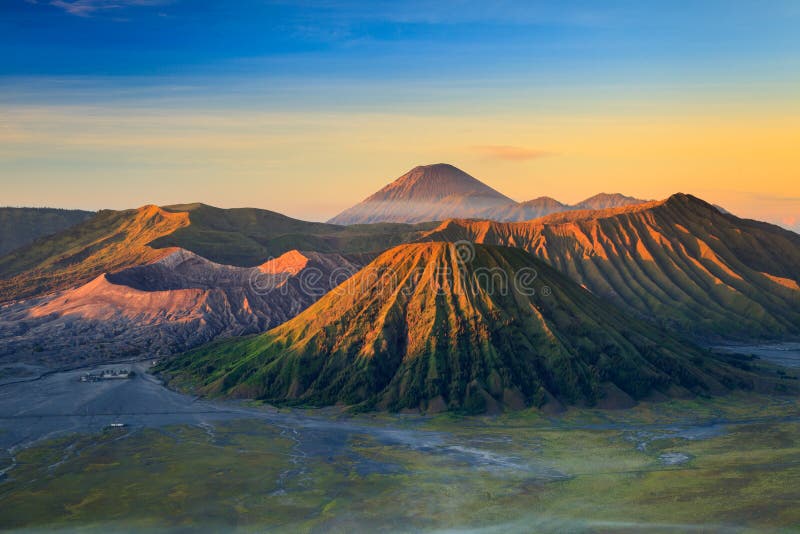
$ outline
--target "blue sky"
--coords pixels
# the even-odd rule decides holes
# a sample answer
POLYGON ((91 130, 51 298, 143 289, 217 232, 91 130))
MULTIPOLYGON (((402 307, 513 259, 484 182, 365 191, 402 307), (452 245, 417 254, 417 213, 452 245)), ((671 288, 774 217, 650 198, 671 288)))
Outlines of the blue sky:
MULTIPOLYGON (((323 218, 352 203, 418 163, 449 160, 520 200, 548 193, 570 202, 604 189, 655 197, 692 185, 720 202, 753 194, 797 199, 800 190, 786 182, 791 161, 782 147, 797 115, 800 63, 800 3, 793 0, 484 2, 446 0, 431 2, 136 0, 0 0, 0 139, 0 179, 5 187, 0 203, 51 204, 87 207, 122 207, 123 203, 201 200, 222 205, 255 204, 310 218, 323 218), (728 132, 721 120, 740 125, 741 135, 706 147, 720 159, 716 166, 699 152, 666 175, 663 161, 634 154, 630 162, 620 162, 626 145, 642 136, 632 133, 643 124, 654 124, 654 144, 671 135, 691 136, 699 129, 728 132), (468 150, 469 146, 519 146, 523 149, 554 154, 538 161, 491 161, 468 150), (604 153, 592 154, 588 138, 598 121, 609 126, 608 138, 618 140, 604 153), (782 168, 784 174, 764 183, 757 170, 782 168), (748 159, 748 167, 724 161, 726 152, 748 159), (266 198, 252 195, 254 184, 270 184, 266 198), (653 165, 651 180, 633 180, 632 164, 645 176, 653 165), (119 175, 127 178, 110 190, 105 183, 119 175), (351 185, 346 191, 325 184, 344 180, 351 185), (758 131, 763 141, 749 140, 745 131, 758 131), (216 186, 221 175, 238 188, 216 186), (729 186, 720 177, 733 172, 729 186)), ((697 143, 691 141, 663 149, 693 152, 697 143)))
POLYGON ((433 2, 279 2, 264 0, 214 1, 206 0, 3 0, 0 19, 1 76, 217 77, 248 78, 263 76, 317 79, 321 77, 356 80, 405 79, 421 76, 484 79, 492 78, 578 80, 606 71, 608 77, 662 79, 672 74, 694 78, 710 71, 724 78, 731 68, 742 74, 759 72, 779 78, 798 66, 800 5, 793 1, 664 1, 468 2, 448 0, 433 2))

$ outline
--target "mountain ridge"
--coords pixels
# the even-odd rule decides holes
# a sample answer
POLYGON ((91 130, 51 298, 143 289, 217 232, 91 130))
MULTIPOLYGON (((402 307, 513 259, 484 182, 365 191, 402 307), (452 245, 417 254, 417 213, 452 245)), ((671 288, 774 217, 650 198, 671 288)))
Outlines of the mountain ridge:
POLYGON ((596 210, 601 209, 616 208, 639 204, 645 201, 618 193, 599 193, 580 202, 572 206, 575 209, 581 210, 586 209, 596 210))
POLYGON ((780 339, 800 335, 800 277, 800 235, 776 226, 723 213, 710 204, 690 195, 676 194, 665 200, 606 210, 562 212, 524 223, 501 223, 489 221, 449 220, 424 235, 423 240, 473 241, 481 243, 521 247, 549 263, 596 294, 625 307, 674 331, 685 331, 692 336, 718 338, 733 336, 780 339))
POLYGON ((297 220, 275 212, 251 208, 222 209, 199 203, 163 207, 149 205, 122 211, 102 210, 89 219, 57 234, 44 238, 0 257, 0 303, 32 297, 83 285, 103 273, 110 273, 155 261, 179 248, 189 250, 213 262, 242 267, 253 267, 293 249, 317 252, 365 255, 366 261, 385 248, 414 239, 421 231, 433 228, 432 224, 413 225, 388 223, 365 226, 357 225, 347 227, 297 220))

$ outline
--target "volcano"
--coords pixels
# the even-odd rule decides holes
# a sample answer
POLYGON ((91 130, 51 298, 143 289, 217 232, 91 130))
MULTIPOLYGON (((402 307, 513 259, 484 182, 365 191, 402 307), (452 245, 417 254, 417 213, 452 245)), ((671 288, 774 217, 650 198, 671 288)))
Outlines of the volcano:
POLYGON ((471 217, 480 212, 515 204, 514 201, 463 171, 451 165, 441 163, 416 167, 358 204, 344 211, 328 222, 333 224, 348 225, 381 222, 402 222, 409 223, 441 220, 457 217, 471 217))
POLYGON ((750 388, 757 382, 753 374, 703 350, 683 342, 616 309, 524 251, 514 248, 436 242, 402 245, 389 250, 295 318, 265 334, 201 347, 164 364, 162 372, 173 384, 206 395, 264 399, 269 402, 314 405, 346 404, 387 410, 462 411, 471 413, 529 406, 580 405, 621 406, 646 397, 716 393, 732 388, 750 388))

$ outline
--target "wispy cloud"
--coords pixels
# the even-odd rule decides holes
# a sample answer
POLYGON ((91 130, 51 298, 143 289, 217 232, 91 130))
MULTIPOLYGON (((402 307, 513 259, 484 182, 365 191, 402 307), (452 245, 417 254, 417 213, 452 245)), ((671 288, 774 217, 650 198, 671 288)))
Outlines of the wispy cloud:
POLYGON ((511 161, 521 161, 535 159, 551 155, 551 153, 543 150, 536 149, 517 146, 503 145, 479 145, 470 147, 471 151, 479 153, 487 157, 495 159, 511 161))
POLYGON ((129 7, 156 6, 165 4, 168 0, 51 0, 50 5, 60 8, 73 15, 84 17, 88 17, 98 12, 121 9, 129 7))

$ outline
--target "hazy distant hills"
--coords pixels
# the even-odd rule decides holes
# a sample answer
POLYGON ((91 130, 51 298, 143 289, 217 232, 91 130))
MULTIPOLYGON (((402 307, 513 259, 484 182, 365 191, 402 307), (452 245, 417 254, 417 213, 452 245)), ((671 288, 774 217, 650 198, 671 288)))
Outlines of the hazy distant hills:
POLYGON ((721 212, 712 205, 689 195, 677 194, 664 201, 608 210, 559 213, 526 223, 507 223, 455 220, 447 221, 425 237, 430 240, 464 240, 520 247, 541 258, 597 295, 655 321, 671 330, 703 337, 760 337, 775 338, 800 335, 800 235, 769 224, 739 218, 721 212))
POLYGON ((490 220, 502 222, 515 222, 528 221, 556 213, 579 210, 596 210, 636 205, 646 202, 642 200, 616 193, 614 194, 601 193, 573 205, 564 204, 550 197, 541 197, 525 202, 508 204, 498 207, 480 210, 468 217, 469 218, 490 220))
POLYGON ((463 410, 471 413, 508 407, 557 405, 561 403, 618 406, 646 397, 722 392, 730 388, 751 388, 759 382, 753 375, 630 317, 520 249, 477 245, 473 248, 444 243, 402 245, 384 253, 355 276, 289 322, 260 336, 211 344, 169 361, 163 368, 174 383, 203 394, 258 398, 273 402, 294 402, 318 405, 341 403, 379 409, 463 410))
POLYGON ((46 208, 21 208, 1 207, 0 212, 0 256, 31 243, 37 239, 54 234, 73 226, 91 217, 95 213, 87 211, 46 208))
POLYGON ((637 205, 646 202, 646 201, 617 193, 611 194, 605 193, 601 193, 582 201, 569 208, 572 210, 597 210, 614 208, 637 205))
POLYGON ((524 221, 537 218, 551 214, 569 210, 569 206, 549 197, 540 197, 526 202, 505 204, 497 207, 481 210, 477 213, 473 214, 468 218, 475 218, 499 221, 524 221))
POLYGON ((362 265, 340 255, 292 251, 259 266, 247 268, 216 264, 183 249, 177 249, 153 263, 129 268, 113 274, 103 274, 86 284, 47 296, 20 302, 0 308, 0 356, 12 356, 17 360, 65 364, 144 355, 159 356, 183 351, 222 336, 226 337, 262 332, 291 318, 358 270, 362 265))
POLYGON ((638 204, 644 201, 618 194, 600 194, 585 200, 573 206, 563 204, 549 197, 542 197, 519 204, 456 167, 446 164, 435 164, 416 167, 360 203, 346 210, 329 221, 334 224, 349 225, 382 222, 402 222, 409 223, 429 221, 439 221, 451 218, 475 218, 502 221, 523 221, 562 211, 582 209, 600 209, 638 204))

